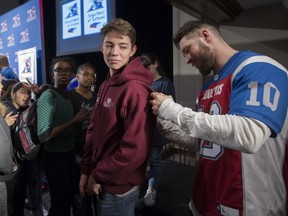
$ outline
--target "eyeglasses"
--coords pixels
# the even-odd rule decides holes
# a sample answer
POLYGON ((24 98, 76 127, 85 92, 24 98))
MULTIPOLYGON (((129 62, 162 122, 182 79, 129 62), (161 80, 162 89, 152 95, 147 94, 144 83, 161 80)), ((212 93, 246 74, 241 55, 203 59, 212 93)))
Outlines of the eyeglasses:
POLYGON ((72 72, 70 68, 61 68, 57 67, 59 68, 54 69, 54 72, 61 74, 67 73, 65 74, 70 73, 72 72))

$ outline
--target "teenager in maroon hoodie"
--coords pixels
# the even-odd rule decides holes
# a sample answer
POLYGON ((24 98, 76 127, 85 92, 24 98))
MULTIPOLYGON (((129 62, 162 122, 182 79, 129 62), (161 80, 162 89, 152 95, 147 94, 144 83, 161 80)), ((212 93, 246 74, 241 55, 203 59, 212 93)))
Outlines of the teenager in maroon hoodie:
POLYGON ((106 80, 100 86, 96 103, 93 110, 92 119, 88 128, 81 167, 80 192, 97 195, 97 216, 116 215, 123 216, 134 215, 134 210, 139 193, 140 185, 144 183, 147 160, 150 146, 154 134, 155 118, 150 110, 149 100, 150 86, 153 80, 150 72, 143 67, 139 58, 131 59, 137 49, 135 44, 136 38, 136 34, 134 29, 129 22, 122 19, 114 19, 103 27, 100 32, 103 39, 101 47, 105 62, 109 68, 109 74, 106 80))

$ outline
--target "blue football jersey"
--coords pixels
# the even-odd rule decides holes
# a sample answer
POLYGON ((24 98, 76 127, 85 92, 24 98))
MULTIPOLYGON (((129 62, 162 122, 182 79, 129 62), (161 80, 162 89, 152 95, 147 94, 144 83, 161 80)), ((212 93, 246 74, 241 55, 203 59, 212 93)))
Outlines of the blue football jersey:
POLYGON ((284 215, 286 202, 285 201, 287 195, 283 178, 288 180, 285 168, 285 151, 288 132, 288 120, 287 116, 288 96, 288 72, 282 65, 270 58, 250 51, 239 52, 232 56, 229 60, 215 76, 204 85, 197 99, 197 110, 214 115, 223 115, 227 114, 241 116, 256 119, 266 124, 272 132, 271 136, 256 153, 252 154, 244 153, 236 150, 225 148, 217 144, 203 140, 201 142, 199 166, 198 172, 193 191, 193 201, 200 214, 219 215, 225 215, 227 214, 235 216, 247 215, 266 215, 268 211, 272 215, 284 215), (276 208, 278 212, 273 212, 276 208))

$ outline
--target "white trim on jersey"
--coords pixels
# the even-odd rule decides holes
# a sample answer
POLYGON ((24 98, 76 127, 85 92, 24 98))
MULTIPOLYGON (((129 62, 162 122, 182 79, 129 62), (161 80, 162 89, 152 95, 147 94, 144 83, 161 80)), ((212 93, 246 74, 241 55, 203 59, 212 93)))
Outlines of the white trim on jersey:
POLYGON ((234 78, 242 69, 244 67, 248 65, 249 64, 258 62, 265 63, 269 63, 282 70, 286 72, 286 73, 288 77, 288 72, 285 67, 281 65, 281 64, 274 60, 269 57, 265 56, 253 56, 249 58, 248 58, 241 63, 234 71, 232 74, 231 81, 231 85, 232 85, 234 78))

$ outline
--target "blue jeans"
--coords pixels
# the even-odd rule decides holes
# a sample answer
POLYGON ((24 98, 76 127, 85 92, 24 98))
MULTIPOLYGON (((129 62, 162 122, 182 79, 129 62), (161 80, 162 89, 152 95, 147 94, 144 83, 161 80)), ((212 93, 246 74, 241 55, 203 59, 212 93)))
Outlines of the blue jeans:
POLYGON ((97 198, 97 216, 134 216, 135 214, 135 208, 136 204, 139 194, 139 188, 131 193, 123 197, 116 196, 116 195, 106 192, 101 192, 97 198))
POLYGON ((149 174, 148 187, 153 187, 151 188, 155 189, 159 186, 161 174, 162 174, 162 157, 163 147, 161 146, 152 146, 149 156, 149 163, 150 167, 149 174))

